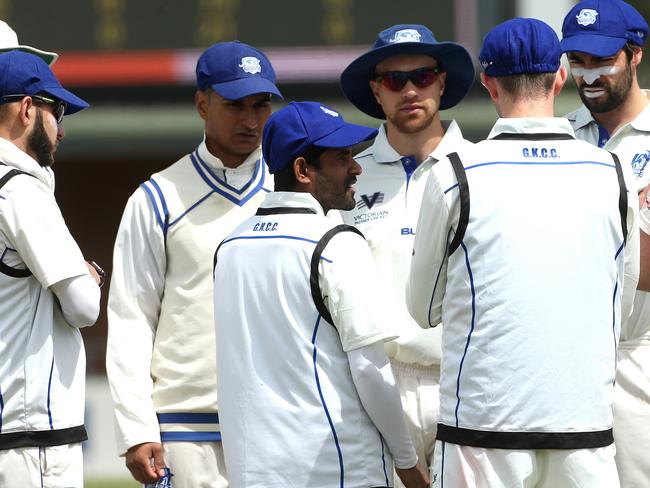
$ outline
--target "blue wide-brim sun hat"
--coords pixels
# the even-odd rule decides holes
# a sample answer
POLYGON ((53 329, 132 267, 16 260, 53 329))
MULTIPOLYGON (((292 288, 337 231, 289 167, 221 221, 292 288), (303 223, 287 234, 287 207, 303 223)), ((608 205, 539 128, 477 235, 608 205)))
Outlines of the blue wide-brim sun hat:
POLYGON ((462 45, 448 41, 439 42, 427 27, 417 24, 399 24, 386 29, 380 33, 371 50, 351 62, 341 75, 340 82, 342 90, 351 103, 367 115, 380 119, 385 119, 385 114, 373 95, 369 81, 374 78, 376 65, 389 57, 402 54, 426 55, 436 59, 441 70, 446 72, 445 89, 440 101, 440 110, 448 109, 456 105, 467 95, 473 84, 475 77, 475 68, 469 53, 462 45))

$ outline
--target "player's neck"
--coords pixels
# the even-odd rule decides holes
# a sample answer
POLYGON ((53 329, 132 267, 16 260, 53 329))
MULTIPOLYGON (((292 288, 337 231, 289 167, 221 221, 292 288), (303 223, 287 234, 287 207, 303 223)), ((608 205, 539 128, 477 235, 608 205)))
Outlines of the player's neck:
POLYGON ((618 130, 623 126, 631 122, 647 107, 650 102, 645 93, 635 83, 623 103, 613 110, 608 112, 600 113, 592 113, 592 115, 597 122, 607 130, 610 135, 614 134, 618 130))
POLYGON ((427 158, 437 147, 444 136, 446 131, 440 120, 439 115, 437 115, 428 127, 416 133, 407 133, 401 132, 393 125, 388 121, 386 127, 388 141, 393 149, 403 156, 413 156, 419 164, 427 158))

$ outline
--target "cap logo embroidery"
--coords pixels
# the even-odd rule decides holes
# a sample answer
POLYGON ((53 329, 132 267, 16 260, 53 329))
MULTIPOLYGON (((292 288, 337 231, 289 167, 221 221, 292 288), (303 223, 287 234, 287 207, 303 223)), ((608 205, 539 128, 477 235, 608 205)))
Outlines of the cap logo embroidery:
POLYGON ((255 57, 243 57, 241 60, 241 64, 237 65, 245 72, 251 74, 256 74, 261 72, 261 67, 260 60, 255 57))
POLYGON ((481 61, 481 64, 484 69, 488 67, 493 64, 493 62, 485 60, 481 61))
POLYGON ((420 42, 421 38, 421 34, 415 29, 404 29, 396 32, 393 37, 389 41, 390 43, 413 42, 420 42))
POLYGON ((320 106, 321 110, 325 113, 333 117, 339 117, 339 113, 336 112, 326 107, 322 106, 320 106))
POLYGON ((578 24, 584 26, 592 25, 596 22, 596 18, 598 14, 597 10, 591 9, 582 9, 576 17, 578 24))

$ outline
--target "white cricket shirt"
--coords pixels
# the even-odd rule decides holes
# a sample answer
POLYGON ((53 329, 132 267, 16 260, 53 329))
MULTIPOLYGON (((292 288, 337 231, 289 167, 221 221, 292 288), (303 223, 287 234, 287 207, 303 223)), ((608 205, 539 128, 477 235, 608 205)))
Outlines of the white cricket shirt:
MULTIPOLYGON (((622 218, 619 209, 620 185, 612 155, 584 141, 577 141, 566 118, 515 118, 498 120, 488 139, 461 153, 469 190, 469 222, 459 247, 447 258, 447 248, 459 223, 459 186, 449 160, 441 160, 432 170, 423 199, 407 292, 407 303, 417 322, 424 327, 437 324, 442 316, 443 330, 441 385, 441 419, 437 439, 458 444, 507 449, 586 448, 612 444, 612 401, 621 314, 628 315, 638 276, 638 200, 633 192, 628 195, 625 217, 628 233, 628 247, 623 246, 622 218)), ((627 186, 634 184, 630 166, 621 165, 627 186)))

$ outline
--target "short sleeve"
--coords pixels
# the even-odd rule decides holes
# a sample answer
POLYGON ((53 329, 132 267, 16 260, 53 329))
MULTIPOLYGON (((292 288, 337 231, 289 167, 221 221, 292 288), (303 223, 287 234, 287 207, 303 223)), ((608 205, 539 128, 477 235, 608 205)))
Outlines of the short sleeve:
POLYGON ((334 236, 323 252, 319 269, 321 290, 327 307, 339 334, 343 348, 346 352, 378 342, 383 342, 395 339, 397 335, 386 321, 388 314, 381 312, 385 300, 381 299, 378 274, 369 248, 364 238, 355 233, 344 231, 334 236))
POLYGON ((88 273, 82 253, 69 231, 51 190, 38 180, 27 175, 20 175, 11 179, 3 189, 5 198, 0 201, 0 229, 28 268, 41 284, 46 288, 65 279, 83 275, 88 273))

